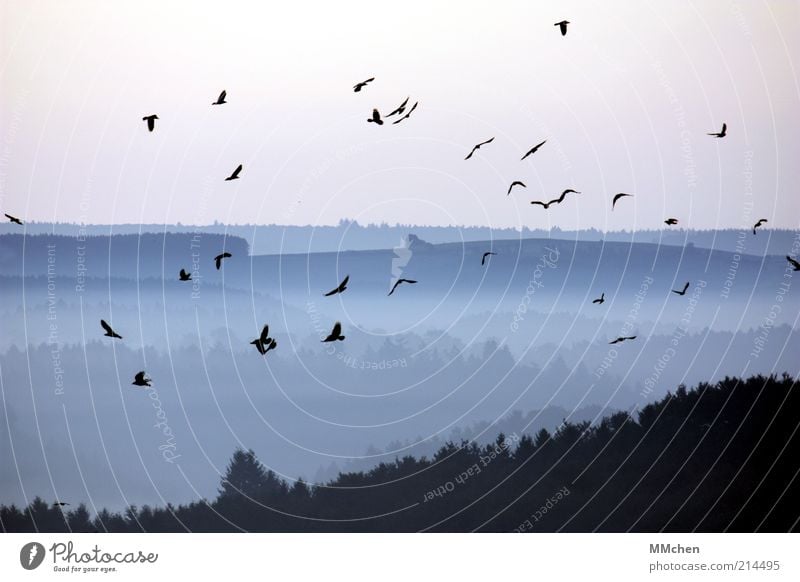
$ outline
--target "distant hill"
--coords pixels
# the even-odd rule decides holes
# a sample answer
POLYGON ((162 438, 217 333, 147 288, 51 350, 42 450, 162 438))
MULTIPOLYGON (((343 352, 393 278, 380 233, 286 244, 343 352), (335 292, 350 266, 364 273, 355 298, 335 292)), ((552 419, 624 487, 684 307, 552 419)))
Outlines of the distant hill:
MULTIPOLYGON (((474 226, 364 225, 357 222, 344 220, 337 225, 298 226, 274 225, 232 225, 216 224, 203 226, 150 224, 138 225, 92 225, 80 226, 72 224, 28 223, 25 227, 27 234, 56 234, 74 236, 80 231, 93 236, 148 233, 162 235, 166 233, 201 233, 239 237, 247 240, 253 254, 301 253, 346 250, 390 249, 396 246, 402 237, 411 232, 432 244, 495 240, 514 240, 530 238, 618 242, 638 242, 677 246, 692 244, 698 247, 756 255, 781 254, 790 247, 800 231, 764 228, 754 237, 748 224, 741 228, 710 230, 687 230, 680 226, 654 230, 605 232, 593 229, 576 231, 554 228, 550 230, 534 229, 491 228, 474 226)), ((0 223, 0 235, 20 233, 19 226, 0 223)))

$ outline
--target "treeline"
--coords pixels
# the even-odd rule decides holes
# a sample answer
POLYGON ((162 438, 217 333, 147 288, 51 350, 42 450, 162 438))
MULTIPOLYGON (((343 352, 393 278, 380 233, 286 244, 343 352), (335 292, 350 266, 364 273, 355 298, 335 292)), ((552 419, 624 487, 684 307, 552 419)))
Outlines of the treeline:
POLYGON ((447 443, 430 458, 406 456, 364 472, 344 473, 324 485, 310 486, 302 481, 288 483, 263 467, 251 451, 236 450, 221 482, 217 498, 178 506, 129 508, 121 514, 103 510, 92 517, 85 506, 61 507, 36 499, 28 507, 0 506, 0 521, 5 532, 109 531, 113 532, 250 531, 592 531, 797 531, 800 508, 796 502, 800 464, 800 398, 794 377, 775 377, 728 378, 716 384, 702 384, 689 391, 684 386, 633 415, 621 411, 594 424, 565 422, 553 433, 543 430, 534 435, 499 435, 493 444, 447 443))

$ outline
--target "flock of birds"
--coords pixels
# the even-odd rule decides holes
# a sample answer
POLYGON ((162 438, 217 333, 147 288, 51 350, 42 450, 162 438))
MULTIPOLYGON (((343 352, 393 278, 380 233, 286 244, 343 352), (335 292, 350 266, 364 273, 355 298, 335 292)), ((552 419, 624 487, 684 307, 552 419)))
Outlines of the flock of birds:
MULTIPOLYGON (((397 116, 392 124, 398 124, 410 117, 419 104, 418 100, 407 110, 410 97, 407 97, 400 105, 383 117, 376 107, 366 122, 382 126, 385 119, 397 116)), ((269 325, 264 325, 259 336, 250 342, 262 356, 277 348, 277 341, 269 335, 269 325)), ((530 205, 541 205, 546 211, 553 205, 563 203, 568 194, 578 195, 582 193, 569 187, 563 191, 559 197, 547 201, 533 200, 530 205)), ((341 323, 337 321, 328 335, 320 341, 324 343, 345 340, 341 323)), ((143 387, 151 387, 151 380, 144 371, 136 373, 132 385, 143 387)), ((105 333, 103 337, 120 340, 124 339, 102 318, 100 324, 105 333)), ((349 274, 335 288, 324 294, 325 298, 346 292, 349 280, 349 274)), ((495 138, 491 137, 473 146, 464 159, 469 160, 483 147, 492 143, 495 138)), ((522 155, 521 162, 536 153, 547 143, 546 138, 532 147, 522 155)), ((401 284, 417 284, 416 280, 397 278, 387 295, 392 296, 401 284)), ((154 132, 158 115, 154 114, 142 117, 149 132, 154 132)), ((223 261, 232 257, 230 252, 223 252, 213 258, 217 270, 221 269, 223 261)), ((353 91, 358 94, 376 79, 372 77, 353 85, 353 91)), ((611 202, 612 211, 615 209, 617 202, 626 197, 633 197, 633 194, 620 192, 613 195, 611 202)), ((224 181, 231 181, 239 179, 244 166, 240 163, 224 181)), ((227 93, 224 89, 212 103, 213 107, 226 104, 227 93)), ((553 24, 558 27, 562 36, 566 36, 570 22, 564 20, 553 24)), ((192 281, 192 274, 181 268, 177 279, 183 282, 192 281)), ((706 134, 715 138, 725 138, 727 134, 727 124, 723 123, 721 131, 706 134)), ((617 337, 608 344, 615 344, 635 340, 637 335, 617 337)), ((527 188, 521 180, 515 180, 508 186, 507 197, 515 187, 527 188)), ((670 291, 680 296, 685 296, 691 282, 686 282, 682 289, 670 291)), ((800 270, 800 263, 789 256, 785 256, 796 272, 800 270)), ((485 265, 488 258, 498 253, 487 251, 481 256, 481 266, 485 265)), ((6 213, 5 217, 12 223, 24 225, 21 219, 6 213)), ((768 221, 762 217, 755 224, 752 230, 753 234, 768 221)), ((592 300, 593 304, 602 304, 606 301, 604 291, 599 298, 592 300)), ((678 224, 678 219, 670 217, 663 222, 669 226, 678 224)), ((69 503, 56 502, 61 507, 69 503)))

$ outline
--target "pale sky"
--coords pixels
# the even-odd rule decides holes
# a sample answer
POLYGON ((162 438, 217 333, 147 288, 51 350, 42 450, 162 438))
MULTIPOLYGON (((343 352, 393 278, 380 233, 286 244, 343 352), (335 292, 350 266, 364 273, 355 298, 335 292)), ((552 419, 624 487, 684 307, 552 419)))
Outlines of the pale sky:
POLYGON ((334 224, 344 217, 369 222, 618 229, 659 228, 668 216, 691 228, 738 227, 766 217, 772 227, 797 228, 800 217, 800 93, 796 57, 800 55, 800 8, 797 2, 482 2, 270 2, 19 1, 1 3, 0 15, 0 207, 25 220, 101 223, 239 223, 334 224), (365 123, 374 106, 386 114, 407 97, 420 103, 411 118, 398 125, 365 123), (548 211, 530 205, 529 200, 555 198, 567 187, 583 193, 548 211), (494 136, 495 141, 464 162, 472 145, 494 136), (615 192, 634 193, 611 212, 610 198, 615 192), (523 163, 519 157, 544 138, 549 142, 523 163), (155 133, 147 132, 142 116, 158 114, 155 133), (728 123, 728 137, 719 140, 705 135, 728 123), (358 94, 351 90, 356 82, 374 76, 375 81, 358 94), (222 88, 228 91, 228 105, 210 106, 222 88), (223 180, 241 162, 245 166, 239 181, 223 180), (512 180, 523 180, 528 187, 505 196, 512 180), (571 22, 566 38, 552 24, 563 19, 571 22))

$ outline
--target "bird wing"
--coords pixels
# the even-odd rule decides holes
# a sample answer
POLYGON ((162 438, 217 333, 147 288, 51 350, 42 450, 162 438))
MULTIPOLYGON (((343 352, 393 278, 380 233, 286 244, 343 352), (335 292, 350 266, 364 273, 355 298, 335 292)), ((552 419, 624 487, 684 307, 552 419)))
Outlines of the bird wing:
POLYGON ((404 102, 402 102, 400 106, 387 115, 387 117, 394 116, 392 115, 404 113, 403 112, 408 102, 409 98, 407 97, 404 102))
POLYGON ((242 170, 243 169, 243 165, 241 163, 234 171, 232 175, 232 177, 237 177, 242 170))
POLYGON ((619 199, 623 197, 629 196, 631 195, 623 193, 619 193, 614 196, 612 203, 612 209, 614 208, 616 203, 619 199))
POLYGON ((349 275, 347 275, 342 281, 339 286, 337 290, 341 291, 345 290, 347 284, 349 280, 349 275))
POLYGON ((545 203, 540 201, 531 201, 530 204, 535 205, 540 205, 546 208, 549 206, 549 203, 545 203))
POLYGON ((514 181, 509 187, 507 195, 509 195, 510 194, 513 187, 518 185, 523 187, 526 188, 526 186, 523 182, 519 181, 514 181))
POLYGON ((143 382, 145 373, 144 371, 139 371, 135 376, 135 381, 138 382, 143 382))
POLYGON ((789 262, 791 264, 797 269, 800 269, 800 262, 797 261, 793 259, 789 256, 786 256, 786 258, 789 262))
POLYGON ((726 133, 727 127, 726 123, 723 123, 722 129, 721 133, 726 133))
POLYGON ((109 334, 113 335, 114 334, 113 330, 110 326, 105 320, 101 319, 100 323, 102 328, 109 334))
POLYGON ((466 160, 470 159, 479 146, 477 145, 475 146, 474 146, 470 152, 464 159, 466 160))
POLYGON ((266 343, 269 339, 269 327, 268 325, 264 325, 261 332, 260 337, 259 339, 261 343, 266 343))
POLYGON ((406 119, 410 117, 411 113, 415 110, 419 102, 415 102, 415 103, 409 111, 402 117, 393 122, 393 124, 397 124, 406 119))
POLYGON ((689 281, 688 283, 687 281, 683 289, 683 293, 685 293, 688 289, 690 285, 689 281))
POLYGON ((332 330, 331 334, 334 338, 338 338, 341 334, 341 324, 340 322, 336 322, 332 330))
POLYGON ((181 277, 185 277, 189 274, 183 269, 181 269, 180 274, 181 277))
POLYGON ((388 295, 392 295, 399 284, 403 281, 402 279, 398 279, 394 284, 391 289, 388 295))
POLYGON ((491 143, 494 139, 494 137, 491 138, 485 141, 478 144, 478 147, 491 143))
POLYGON ((486 253, 484 253, 482 257, 481 264, 484 265, 486 259, 489 254, 488 252, 486 253))
POLYGON ((218 100, 218 102, 223 102, 225 99, 227 94, 226 90, 223 90, 220 94, 218 100))

